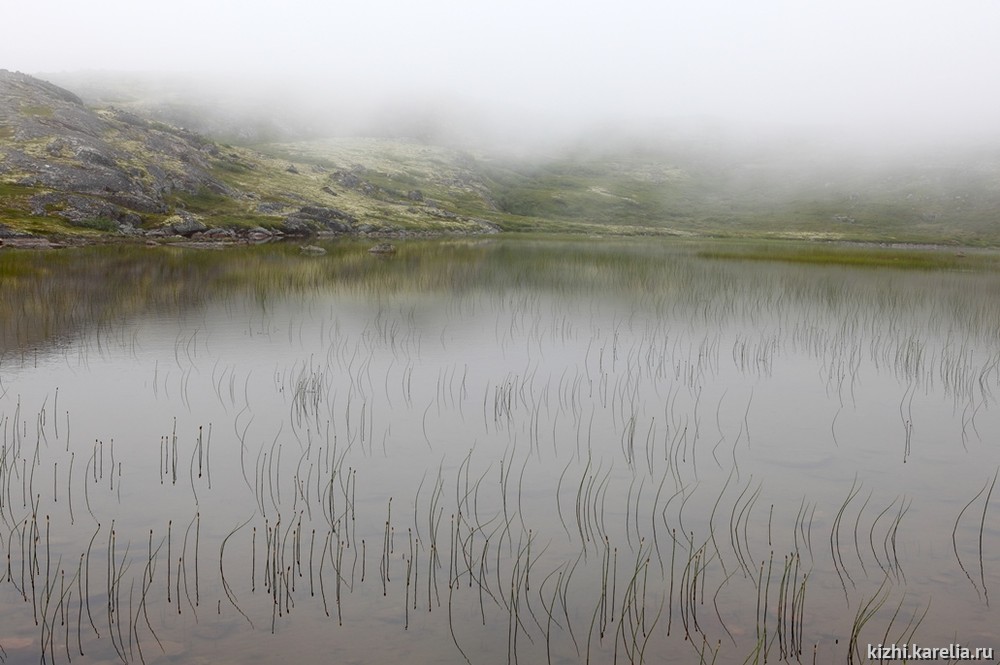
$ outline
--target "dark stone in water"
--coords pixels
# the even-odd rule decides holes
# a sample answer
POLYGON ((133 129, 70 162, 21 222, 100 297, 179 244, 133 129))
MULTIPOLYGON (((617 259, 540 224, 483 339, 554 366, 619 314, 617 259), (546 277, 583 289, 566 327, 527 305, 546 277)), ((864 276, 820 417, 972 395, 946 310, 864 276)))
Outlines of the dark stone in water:
POLYGON ((390 243, 380 243, 376 245, 369 249, 369 253, 382 255, 393 254, 396 252, 396 247, 390 243))

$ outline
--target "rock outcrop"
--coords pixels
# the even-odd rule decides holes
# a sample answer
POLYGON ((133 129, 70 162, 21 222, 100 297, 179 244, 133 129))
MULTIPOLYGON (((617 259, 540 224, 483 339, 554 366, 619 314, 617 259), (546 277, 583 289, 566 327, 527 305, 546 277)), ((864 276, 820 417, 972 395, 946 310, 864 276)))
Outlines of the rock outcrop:
POLYGON ((317 206, 303 206, 297 211, 286 217, 283 226, 285 233, 291 235, 305 235, 318 232, 338 234, 350 233, 357 220, 351 215, 343 211, 333 208, 317 206))
POLYGON ((138 227, 150 215, 167 215, 175 209, 177 193, 195 195, 205 192, 233 198, 243 197, 210 173, 226 158, 215 144, 190 132, 150 122, 124 111, 87 109, 75 94, 29 75, 0 70, 0 181, 34 191, 27 215, 60 217, 74 225, 93 226, 101 220, 138 227))
MULTIPOLYGON (((414 179, 397 188, 385 173, 357 164, 344 168, 305 161, 294 163, 242 148, 220 145, 197 134, 117 108, 88 108, 75 94, 50 83, 24 74, 0 70, 0 220, 6 235, 37 229, 45 235, 93 237, 93 230, 154 239, 180 236, 191 241, 265 241, 279 236, 350 235, 397 237, 427 233, 488 233, 497 230, 494 224, 443 209, 426 190, 411 186, 425 181, 414 179)), ((428 179, 429 188, 441 184, 428 179)))

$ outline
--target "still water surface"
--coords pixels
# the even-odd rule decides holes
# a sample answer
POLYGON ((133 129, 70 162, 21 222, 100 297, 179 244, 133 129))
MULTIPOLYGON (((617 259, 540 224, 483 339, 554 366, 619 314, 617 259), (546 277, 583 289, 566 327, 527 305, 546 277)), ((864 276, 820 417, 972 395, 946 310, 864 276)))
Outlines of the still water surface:
POLYGON ((604 663, 864 662, 869 643, 998 647, 996 602, 1000 601, 1000 511, 997 391, 1000 387, 1000 275, 991 271, 916 271, 701 259, 698 246, 660 241, 484 241, 407 242, 389 259, 374 258, 359 243, 330 244, 327 257, 302 257, 295 247, 269 246, 222 252, 157 248, 94 248, 56 254, 2 253, 3 294, 0 351, 0 662, 272 662, 284 656, 302 662, 604 663))

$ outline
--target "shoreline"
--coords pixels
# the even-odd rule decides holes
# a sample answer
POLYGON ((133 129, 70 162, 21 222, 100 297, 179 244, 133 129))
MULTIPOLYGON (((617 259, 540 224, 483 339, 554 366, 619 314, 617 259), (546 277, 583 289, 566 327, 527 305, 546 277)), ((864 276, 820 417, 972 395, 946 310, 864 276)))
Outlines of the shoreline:
MULTIPOLYGON (((0 238, 0 250, 54 250, 100 246, 119 245, 219 250, 279 243, 313 243, 339 239, 356 241, 427 240, 442 238, 532 238, 552 241, 609 240, 622 240, 638 238, 669 238, 691 242, 744 244, 748 247, 773 248, 796 246, 848 251, 868 249, 885 251, 951 253, 958 259, 971 255, 1000 255, 1000 247, 991 246, 891 240, 880 241, 821 238, 774 237, 702 235, 687 233, 681 234, 660 229, 643 230, 632 228, 629 233, 584 233, 576 231, 556 232, 547 231, 533 232, 465 232, 450 230, 387 230, 352 233, 320 233, 308 235, 292 235, 260 228, 236 231, 215 228, 189 235, 144 234, 56 235, 50 236, 20 235, 0 238)), ((734 255, 724 258, 767 259, 766 255, 748 254, 744 256, 734 255)))

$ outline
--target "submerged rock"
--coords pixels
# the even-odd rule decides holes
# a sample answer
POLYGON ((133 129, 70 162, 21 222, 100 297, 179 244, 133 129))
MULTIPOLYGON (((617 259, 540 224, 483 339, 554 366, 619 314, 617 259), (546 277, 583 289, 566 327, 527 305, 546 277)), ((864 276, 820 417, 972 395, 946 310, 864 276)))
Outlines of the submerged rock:
POLYGON ((396 251, 396 247, 390 243, 384 242, 376 245, 369 249, 369 253, 381 255, 394 254, 396 251))
POLYGON ((300 250, 302 254, 308 255, 319 256, 324 255, 328 252, 323 248, 318 246, 311 245, 300 246, 300 250))

